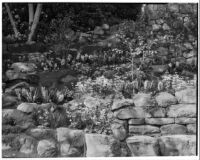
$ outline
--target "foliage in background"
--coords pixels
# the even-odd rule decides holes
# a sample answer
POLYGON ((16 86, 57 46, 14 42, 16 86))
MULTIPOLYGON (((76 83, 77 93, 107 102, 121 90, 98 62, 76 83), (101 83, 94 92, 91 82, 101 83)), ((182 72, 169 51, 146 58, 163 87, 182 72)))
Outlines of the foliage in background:
MULTIPOLYGON (((118 24, 122 18, 131 19, 135 19, 136 16, 140 11, 141 4, 108 4, 100 3, 102 4, 95 3, 91 4, 83 3, 47 3, 43 5, 43 11, 41 12, 41 16, 40 21, 38 25, 36 36, 36 40, 43 41, 45 36, 48 34, 51 34, 52 28, 50 28, 54 26, 53 22, 60 22, 60 19, 63 19, 63 22, 68 22, 67 17, 72 17, 73 22, 71 25, 72 29, 76 31, 81 31, 85 32, 91 30, 93 30, 96 25, 100 25, 104 23, 108 23, 110 25, 118 24), (88 19, 87 21, 84 19, 88 19)), ((15 22, 16 20, 16 25, 19 31, 25 38, 28 33, 28 27, 29 25, 27 21, 28 17, 28 7, 27 3, 9 3, 15 22)), ((12 27, 9 21, 4 4, 2 8, 3 30, 3 36, 11 35, 13 34, 12 27)), ((59 26, 57 29, 61 28, 59 26)))
POLYGON ((28 87, 30 88, 19 88, 15 89, 15 93, 19 100, 19 101, 33 103, 50 103, 52 102, 58 104, 63 103, 68 100, 68 98, 72 97, 73 96, 73 92, 66 87, 61 90, 59 90, 55 88, 49 89, 45 87, 41 87, 37 88, 33 87, 28 87))

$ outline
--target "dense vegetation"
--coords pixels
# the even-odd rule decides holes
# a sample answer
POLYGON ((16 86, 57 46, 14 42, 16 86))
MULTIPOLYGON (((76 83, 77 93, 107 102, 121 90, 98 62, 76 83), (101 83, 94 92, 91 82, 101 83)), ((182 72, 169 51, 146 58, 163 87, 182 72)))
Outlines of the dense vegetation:
MULTIPOLYGON (((53 33, 57 32, 61 32, 65 30, 67 32, 66 28, 70 28, 76 31, 86 32, 94 29, 95 27, 104 23, 111 25, 118 24, 124 19, 135 20, 140 11, 141 4, 117 4, 101 3, 103 4, 95 3, 44 3, 40 17, 40 19, 35 36, 35 40, 40 41, 44 41, 45 37, 53 33), (57 27, 61 25, 63 27, 57 27)), ((12 12, 16 25, 24 40, 27 36, 29 32, 28 28, 29 24, 27 20, 28 18, 28 7, 27 3, 9 3, 11 12, 12 12)), ((6 11, 5 5, 3 3, 2 13, 3 11, 3 37, 13 33, 13 29, 10 23, 8 15, 6 11)), ((36 8, 37 3, 34 3, 34 8, 36 8)))

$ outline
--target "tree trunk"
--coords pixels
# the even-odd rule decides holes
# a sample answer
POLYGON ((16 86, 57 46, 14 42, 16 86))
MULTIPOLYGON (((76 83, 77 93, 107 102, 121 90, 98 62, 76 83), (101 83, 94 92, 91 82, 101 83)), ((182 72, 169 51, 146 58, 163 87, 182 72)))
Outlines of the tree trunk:
POLYGON ((29 15, 29 32, 30 32, 32 24, 33 24, 34 15, 34 11, 33 4, 32 3, 28 3, 29 15))
POLYGON ((6 8, 10 21, 13 28, 14 33, 16 38, 19 36, 19 32, 18 31, 14 20, 12 15, 8 4, 6 2, 5 4, 6 8))
POLYGON ((29 32, 27 43, 30 44, 34 42, 32 40, 35 33, 35 31, 39 22, 39 20, 42 8, 42 4, 37 4, 36 12, 35 13, 33 22, 31 26, 30 33, 29 32))

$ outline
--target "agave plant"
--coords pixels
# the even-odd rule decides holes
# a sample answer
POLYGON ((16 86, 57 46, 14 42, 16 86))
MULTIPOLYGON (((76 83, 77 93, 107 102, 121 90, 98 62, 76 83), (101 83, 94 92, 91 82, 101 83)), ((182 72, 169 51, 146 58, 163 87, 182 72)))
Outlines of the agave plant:
POLYGON ((19 101, 23 101, 22 100, 21 88, 17 88, 14 90, 17 97, 19 101))
POLYGON ((61 103, 63 102, 70 97, 72 97, 74 94, 74 92, 70 90, 66 87, 64 89, 60 90, 54 89, 50 89, 42 86, 39 88, 32 87, 26 88, 17 88, 14 90, 17 97, 18 97, 19 101, 27 102, 32 103, 36 103, 41 100, 44 103, 50 103, 52 102, 57 103, 61 103))
POLYGON ((49 90, 45 87, 41 87, 40 89, 43 102, 47 102, 46 103, 50 102, 50 98, 51 100, 50 95, 50 94, 49 90))
POLYGON ((39 93, 38 89, 33 87, 28 87, 30 88, 19 88, 15 89, 15 93, 20 101, 26 101, 24 102, 34 103, 38 101, 39 97, 39 93))
POLYGON ((41 87, 42 98, 44 102, 49 103, 47 102, 61 103, 65 101, 66 100, 68 100, 68 98, 73 97, 74 93, 74 92, 70 90, 66 87, 61 90, 59 90, 55 88, 50 89, 45 87, 41 87))

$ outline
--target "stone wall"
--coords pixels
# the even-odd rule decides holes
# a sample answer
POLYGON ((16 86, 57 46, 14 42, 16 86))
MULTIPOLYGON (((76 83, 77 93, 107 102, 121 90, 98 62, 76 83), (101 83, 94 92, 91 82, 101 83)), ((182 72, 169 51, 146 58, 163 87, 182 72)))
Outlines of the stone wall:
POLYGON ((3 119, 3 128, 2 143, 3 157, 86 157, 91 157, 142 156, 183 156, 196 155, 196 130, 197 132, 196 122, 197 115, 196 108, 196 89, 189 87, 189 88, 175 92, 175 95, 165 92, 161 92, 154 96, 146 93, 138 93, 131 99, 115 99, 111 107, 113 113, 114 119, 111 124, 112 135, 108 135, 88 133, 82 130, 73 129, 62 127, 52 129, 44 126, 33 126, 34 123, 30 116, 33 111, 39 107, 45 107, 34 103, 22 103, 15 109, 3 109, 2 115, 3 119), (5 126, 4 121, 10 117, 17 123, 10 126, 5 126), (10 131, 12 128, 12 134, 10 131))
POLYGON ((177 62, 192 65, 197 65, 197 26, 198 28, 197 21, 197 4, 193 3, 180 3, 178 4, 170 3, 168 4, 147 4, 144 8, 144 14, 147 17, 149 26, 156 35, 156 39, 157 37, 159 39, 159 43, 164 45, 158 47, 158 51, 160 55, 165 56, 169 56, 171 53, 172 62, 177 62), (172 32, 173 35, 174 34, 173 32, 178 35, 181 31, 183 35, 184 33, 184 37, 180 42, 176 42, 174 46, 170 44, 171 45, 167 45, 165 37, 166 33, 172 32), (183 31, 179 30, 180 28, 184 29, 183 31), (170 17, 172 15, 175 17, 170 17))
POLYGON ((117 139, 121 141, 125 141, 129 147, 133 156, 154 156, 163 155, 167 156, 184 155, 195 155, 196 149, 196 133, 197 129, 196 125, 197 121, 196 120, 197 116, 196 107, 197 109, 196 100, 196 89, 192 88, 187 88, 187 89, 175 92, 175 96, 166 92, 161 92, 154 97, 153 98, 150 94, 142 93, 137 94, 133 99, 115 100, 112 106, 112 110, 116 119, 112 125, 113 136, 117 139), (182 150, 180 146, 183 146, 182 150))

